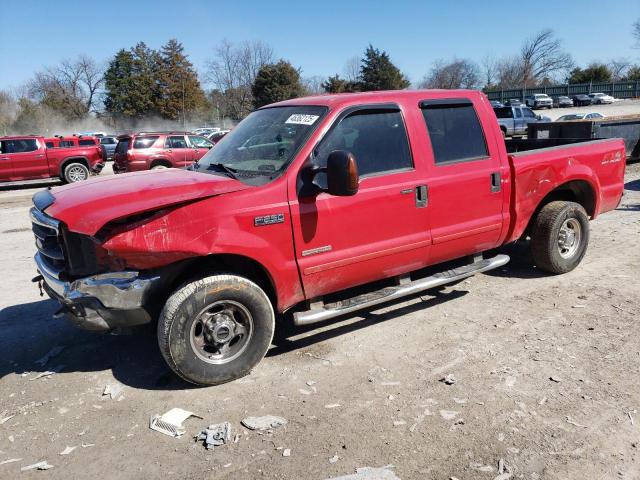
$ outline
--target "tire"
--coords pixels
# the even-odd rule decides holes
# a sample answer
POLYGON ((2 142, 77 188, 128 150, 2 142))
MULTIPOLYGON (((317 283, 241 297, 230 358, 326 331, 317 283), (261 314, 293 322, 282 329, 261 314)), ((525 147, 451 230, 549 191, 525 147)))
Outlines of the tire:
POLYGON ((248 374, 264 357, 272 341, 275 324, 274 310, 265 292, 253 282, 243 277, 232 275, 215 275, 191 282, 176 290, 167 301, 160 315, 157 332, 160 349, 167 364, 182 379, 198 385, 217 385, 240 378, 248 374), (224 354, 224 343, 215 342, 222 337, 227 346, 224 354), (238 335, 244 329, 245 336, 238 335))
POLYGON ((589 240, 589 220, 585 210, 579 203, 564 201, 553 201, 543 207, 534 220, 531 238, 531 251, 534 262, 537 267, 548 272, 556 274, 565 273, 571 271, 580 263, 586 252, 589 240))
POLYGON ((89 178, 90 174, 88 167, 82 163, 78 162, 72 162, 65 166, 63 174, 64 180, 67 183, 75 183, 81 181, 87 180, 89 178))
POLYGON ((170 168, 165 165, 159 164, 160 165, 156 165, 152 167, 151 166, 151 170, 161 170, 165 169, 170 168))

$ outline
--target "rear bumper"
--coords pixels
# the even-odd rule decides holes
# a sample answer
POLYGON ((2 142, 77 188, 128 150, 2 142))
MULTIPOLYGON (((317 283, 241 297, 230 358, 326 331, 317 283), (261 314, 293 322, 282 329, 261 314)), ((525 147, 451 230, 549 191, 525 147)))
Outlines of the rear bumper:
POLYGON ((91 169, 94 174, 98 174, 101 172, 105 165, 104 163, 100 162, 101 163, 96 163, 91 169))
POLYGON ((49 269, 38 253, 34 258, 42 281, 42 286, 50 297, 59 301, 62 307, 55 317, 62 317, 79 327, 87 330, 104 331, 144 324, 151 322, 151 316, 145 307, 159 282, 160 276, 146 276, 134 271, 115 272, 96 275, 68 282, 60 279, 58 274, 49 269))

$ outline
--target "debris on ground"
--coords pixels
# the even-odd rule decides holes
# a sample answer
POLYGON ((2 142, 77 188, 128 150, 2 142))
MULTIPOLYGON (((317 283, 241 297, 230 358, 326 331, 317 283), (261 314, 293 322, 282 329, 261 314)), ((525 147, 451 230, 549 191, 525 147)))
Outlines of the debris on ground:
POLYGON ((63 346, 57 345, 59 346, 54 346, 51 350, 42 357, 34 362, 34 363, 43 367, 53 358, 60 354, 63 351, 65 347, 63 346))
POLYGON ((229 422, 225 422, 218 424, 213 424, 205 429, 196 437, 196 441, 202 441, 207 450, 228 443, 231 435, 231 426, 229 422))
POLYGON ((3 460, 5 461, 0 461, 0 465, 2 465, 17 462, 22 460, 22 458, 10 458, 12 459, 3 460))
POLYGON ((117 399, 118 396, 123 393, 124 387, 122 384, 117 383, 113 383, 105 386, 102 395, 105 396, 109 395, 112 400, 117 399))
POLYGON ((58 454, 61 455, 67 455, 74 451, 74 450, 78 447, 74 446, 73 447, 67 446, 63 451, 58 454))
POLYGON ((1 419, 0 420, 0 425, 4 424, 5 423, 12 418, 15 417, 15 414, 8 416, 1 419))
POLYGON ((355 469, 357 473, 338 477, 334 477, 326 480, 400 480, 390 468, 392 467, 383 467, 379 468, 371 467, 362 467, 355 469))
POLYGON ((561 379, 557 377, 551 376, 549 378, 552 382, 559 383, 561 382, 561 379))
POLYGON ((291 449, 287 448, 283 450, 282 456, 285 457, 290 457, 291 455, 291 449))
POLYGON ((47 461, 42 461, 31 465, 27 466, 21 468, 21 471, 27 471, 36 469, 39 470, 47 470, 53 468, 53 465, 49 465, 47 461))
POLYGON ((39 374, 32 378, 29 378, 29 381, 31 381, 46 377, 49 377, 55 374, 55 373, 59 373, 64 367, 64 365, 59 365, 56 367, 51 369, 44 372, 39 373, 39 374))
POLYGON ((572 420, 570 416, 566 416, 565 418, 566 422, 577 427, 584 428, 589 428, 585 425, 583 425, 576 422, 572 420))
POLYGON ((459 413, 460 412, 448 410, 440 410, 439 412, 443 419, 447 420, 451 420, 455 418, 459 413))
POLYGON ((203 419, 201 417, 191 412, 178 408, 173 408, 161 416, 160 415, 156 415, 150 418, 149 428, 172 437, 180 437, 186 432, 185 427, 182 425, 184 421, 192 416, 203 419))
POLYGON ((341 407, 341 404, 335 403, 331 404, 326 404, 324 407, 324 408, 329 409, 337 408, 341 407))
POLYGON ((456 379, 454 375, 452 374, 447 374, 446 376, 440 379, 440 382, 444 383, 448 385, 452 385, 456 383, 456 379))
POLYGON ((307 386, 312 386, 316 384, 317 382, 314 380, 308 380, 306 383, 307 386))
POLYGON ((241 421, 242 425, 251 430, 257 430, 261 431, 279 427, 287 424, 289 422, 287 420, 281 417, 270 415, 258 417, 247 417, 241 421))
POLYGON ((329 460, 329 464, 330 462, 331 464, 335 463, 339 460, 339 456, 337 455, 332 456, 329 460))
POLYGON ((397 421, 393 421, 393 426, 396 427, 404 425, 406 425, 407 422, 403 420, 395 420, 397 421))

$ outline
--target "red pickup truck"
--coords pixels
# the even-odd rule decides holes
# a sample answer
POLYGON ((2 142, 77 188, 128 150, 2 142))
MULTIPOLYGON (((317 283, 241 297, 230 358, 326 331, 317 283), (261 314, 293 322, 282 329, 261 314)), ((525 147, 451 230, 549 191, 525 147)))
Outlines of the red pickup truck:
POLYGON ((59 315, 86 329, 106 330, 158 320, 158 339, 164 359, 180 377, 197 384, 218 384, 246 375, 268 351, 278 315, 291 310, 297 326, 322 321, 452 282, 504 265, 509 256, 486 253, 502 245, 528 237, 537 268, 556 274, 573 270, 585 255, 589 238, 589 220, 617 207, 622 196, 625 155, 623 140, 599 140, 565 145, 553 139, 505 142, 488 99, 480 92, 422 90, 333 95, 297 99, 271 105, 253 112, 190 169, 140 172, 93 180, 81 186, 55 188, 35 195, 31 215, 38 248, 35 258, 40 275, 33 279, 62 304, 59 315))
POLYGON ((73 183, 88 179, 91 173, 99 173, 104 166, 102 147, 95 144, 64 148, 48 148, 46 144, 59 139, 47 139, 37 136, 11 136, 9 137, 0 137, 0 182, 8 182, 40 179, 58 177, 66 183, 73 183))

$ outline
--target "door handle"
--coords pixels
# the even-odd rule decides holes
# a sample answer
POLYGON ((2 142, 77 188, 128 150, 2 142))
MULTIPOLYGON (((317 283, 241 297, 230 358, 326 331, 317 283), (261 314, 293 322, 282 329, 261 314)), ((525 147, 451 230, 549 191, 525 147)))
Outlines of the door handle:
POLYGON ((494 172, 490 174, 491 184, 491 192, 493 193, 500 192, 501 190, 501 176, 500 172, 494 172))
POLYGON ((427 185, 420 185, 415 187, 415 203, 417 208, 425 208, 428 204, 428 189, 427 185))
POLYGON ((9 157, 0 157, 0 160, 9 160, 9 157))
POLYGON ((44 154, 39 154, 34 157, 36 158, 43 158, 44 156, 44 154))

